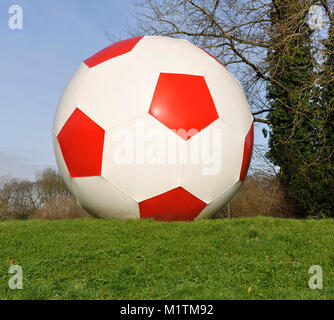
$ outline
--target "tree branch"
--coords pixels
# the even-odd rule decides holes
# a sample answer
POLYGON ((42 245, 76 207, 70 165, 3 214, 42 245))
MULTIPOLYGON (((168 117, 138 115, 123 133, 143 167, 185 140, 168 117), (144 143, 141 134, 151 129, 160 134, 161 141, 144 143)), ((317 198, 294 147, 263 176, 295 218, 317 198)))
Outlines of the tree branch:
POLYGON ((268 125, 272 124, 272 122, 268 120, 258 118, 254 118, 254 122, 256 122, 263 123, 268 125))
POLYGON ((251 113, 254 115, 258 115, 263 113, 272 111, 272 109, 265 109, 255 112, 251 113))

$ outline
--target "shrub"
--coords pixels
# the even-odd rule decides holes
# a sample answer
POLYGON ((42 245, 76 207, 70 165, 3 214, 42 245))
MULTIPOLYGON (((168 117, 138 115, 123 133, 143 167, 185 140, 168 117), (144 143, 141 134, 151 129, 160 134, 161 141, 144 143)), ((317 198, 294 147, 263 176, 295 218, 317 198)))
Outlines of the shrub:
POLYGON ((292 206, 285 200, 283 192, 278 180, 275 176, 266 175, 259 173, 253 173, 252 175, 248 176, 246 181, 240 190, 227 206, 224 207, 214 218, 227 217, 237 217, 266 216, 280 217, 282 218, 295 217, 294 215, 292 206))
POLYGON ((90 218, 91 216, 78 205, 73 197, 69 194, 67 195, 57 195, 52 198, 41 207, 36 210, 30 217, 32 219, 46 219, 50 220, 61 219, 84 218, 90 218))

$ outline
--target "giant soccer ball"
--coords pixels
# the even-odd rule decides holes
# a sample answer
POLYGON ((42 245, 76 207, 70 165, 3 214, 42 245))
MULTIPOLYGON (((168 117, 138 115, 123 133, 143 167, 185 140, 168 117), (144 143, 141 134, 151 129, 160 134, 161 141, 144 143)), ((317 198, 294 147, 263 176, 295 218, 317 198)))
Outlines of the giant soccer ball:
POLYGON ((105 218, 153 218, 157 220, 193 220, 210 216, 222 208, 236 193, 244 181, 250 162, 253 145, 253 118, 246 99, 238 80, 215 58, 188 41, 164 37, 144 36, 117 42, 84 61, 69 83, 62 96, 54 118, 53 131, 54 149, 59 169, 66 184, 77 200, 78 204, 92 215, 105 218))

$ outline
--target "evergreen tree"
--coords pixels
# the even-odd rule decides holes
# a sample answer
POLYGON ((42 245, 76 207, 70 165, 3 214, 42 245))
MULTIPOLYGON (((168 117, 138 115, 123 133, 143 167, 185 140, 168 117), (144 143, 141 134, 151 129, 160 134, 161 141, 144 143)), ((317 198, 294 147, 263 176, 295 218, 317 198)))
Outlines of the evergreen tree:
POLYGON ((318 154, 316 159, 311 166, 311 176, 316 185, 314 194, 318 198, 312 203, 314 211, 326 216, 334 216, 334 21, 331 21, 328 33, 328 38, 324 41, 325 55, 325 61, 322 66, 320 74, 319 84, 320 88, 319 105, 319 109, 317 110, 315 119, 317 128, 318 154))
MULTIPOLYGON (((271 123, 271 130, 269 138, 269 150, 267 157, 276 165, 281 168, 278 176, 287 198, 295 207, 295 213, 301 216, 328 216, 333 215, 333 149, 333 56, 329 55, 321 76, 321 80, 317 82, 318 73, 316 71, 317 62, 312 55, 312 32, 306 23, 307 9, 303 0, 273 0, 271 16, 272 24, 271 39, 273 43, 273 49, 268 52, 267 62, 277 68, 270 68, 271 76, 284 86, 279 86, 272 82, 267 85, 267 96, 272 109, 267 118, 271 123)), ((329 41, 327 45, 331 47, 334 43, 329 41)))
POLYGON ((314 82, 314 61, 312 61, 311 44, 311 31, 306 23, 306 10, 300 7, 300 0, 272 0, 271 21, 272 25, 271 33, 272 49, 268 51, 267 61, 271 67, 270 76, 282 85, 278 85, 273 82, 267 84, 267 95, 271 108, 267 118, 270 122, 269 149, 267 156, 272 162, 280 168, 279 179, 287 197, 294 205, 297 214, 301 215, 310 214, 308 203, 312 191, 306 183, 307 177, 306 169, 312 157, 313 152, 312 137, 312 125, 310 119, 310 109, 311 93, 314 82))

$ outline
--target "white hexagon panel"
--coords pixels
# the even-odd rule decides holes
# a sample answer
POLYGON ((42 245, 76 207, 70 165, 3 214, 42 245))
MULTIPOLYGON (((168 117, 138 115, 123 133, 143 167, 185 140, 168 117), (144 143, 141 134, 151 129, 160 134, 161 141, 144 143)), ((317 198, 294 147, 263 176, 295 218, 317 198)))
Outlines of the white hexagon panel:
POLYGON ((67 185, 81 206, 92 215, 104 218, 150 218, 168 221, 180 220, 189 221, 209 217, 222 208, 236 193, 245 179, 251 158, 253 143, 253 119, 247 101, 239 83, 223 65, 208 53, 185 40, 151 36, 144 36, 117 42, 85 60, 66 88, 57 109, 52 130, 55 153, 60 171, 67 185))
POLYGON ((114 127, 106 131, 101 175, 112 182, 138 202, 145 200, 163 193, 180 186, 182 173, 182 160, 185 156, 186 144, 184 140, 147 113, 147 114, 114 127), (176 148, 168 148, 168 144, 173 144, 176 148))

